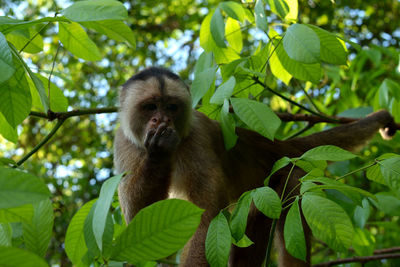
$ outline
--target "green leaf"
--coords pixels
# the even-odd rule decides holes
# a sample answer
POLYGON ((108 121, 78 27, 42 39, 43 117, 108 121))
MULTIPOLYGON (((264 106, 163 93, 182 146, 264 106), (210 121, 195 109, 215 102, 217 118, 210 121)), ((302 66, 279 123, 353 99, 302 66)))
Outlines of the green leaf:
POLYGON ((250 246, 255 243, 249 239, 245 234, 242 239, 238 241, 237 241, 233 238, 231 238, 231 242, 236 246, 241 248, 245 248, 250 246))
POLYGON ((40 256, 44 257, 47 249, 50 243, 53 231, 53 225, 54 219, 52 203, 49 199, 47 199, 40 202, 34 204, 34 215, 31 222, 23 222, 23 235, 25 243, 26 248, 40 256))
POLYGON ((342 161, 351 159, 357 157, 357 156, 350 152, 338 147, 331 145, 325 145, 323 146, 319 146, 309 150, 303 154, 300 158, 300 159, 313 161, 311 160, 317 160, 338 161, 342 161))
POLYGON ((16 69, 14 75, 8 80, 0 85, 0 111, 4 116, 8 123, 14 128, 22 122, 29 114, 31 107, 31 97, 23 66, 19 64, 18 59, 14 57, 14 65, 16 69))
POLYGON ((283 39, 283 46, 286 52, 291 59, 298 61, 302 63, 310 64, 315 63, 319 63, 320 59, 320 41, 317 34, 313 30, 309 28, 305 25, 299 24, 292 24, 287 30, 283 39))
POLYGON ((278 40, 274 42, 274 46, 278 46, 275 50, 276 53, 280 62, 287 72, 292 75, 296 78, 305 81, 310 81, 314 83, 318 83, 320 79, 321 75, 321 67, 320 63, 309 64, 305 64, 297 61, 290 58, 281 44, 280 44, 278 40))
POLYGON ((289 12, 289 7, 285 0, 267 0, 272 12, 278 15, 283 19, 284 19, 289 12))
POLYGON ((9 223, 0 223, 0 247, 4 246, 11 247, 12 245, 12 229, 9 223))
POLYGON ((25 205, 24 205, 12 208, 4 209, 0 209, 0 223, 22 222, 31 222, 34 212, 33 206, 31 204, 27 204, 25 205))
POLYGON ((0 209, 5 208, 10 208, 20 206, 26 204, 35 203, 46 199, 51 195, 46 185, 38 178, 28 173, 23 172, 15 169, 11 169, 0 167, 0 209))
POLYGON ((210 24, 210 28, 211 34, 217 46, 224 48, 226 48, 225 41, 224 43, 225 29, 225 24, 222 16, 219 7, 217 7, 212 16, 210 24))
POLYGON ((275 162, 271 170, 269 175, 265 180, 264 184, 267 185, 268 185, 269 180, 272 175, 281 169, 285 167, 289 164, 291 163, 291 159, 287 157, 283 157, 275 162))
POLYGON ((392 157, 392 158, 382 160, 382 161, 378 162, 378 163, 381 167, 381 171, 386 183, 393 191, 397 193, 398 196, 400 196, 400 157, 392 157))
POLYGON ((120 235, 116 241, 116 246, 112 256, 116 260, 126 260, 131 263, 135 263, 141 261, 156 260, 170 255, 182 247, 190 238, 196 230, 199 224, 203 210, 191 203, 187 201, 176 199, 169 199, 157 202, 143 209, 135 216, 126 229, 120 235))
POLYGON ((346 49, 344 45, 335 35, 316 26, 307 24, 307 26, 313 30, 318 36, 320 41, 320 52, 321 60, 331 64, 340 65, 347 65, 347 54, 346 49))
MULTIPOLYGON (((45 90, 46 97, 49 97, 49 101, 50 101, 49 105, 52 111, 57 112, 66 112, 68 108, 68 99, 64 95, 60 88, 55 85, 54 83, 50 82, 50 97, 48 92, 49 90, 45 90)), ((32 80, 29 80, 30 91, 32 96, 32 107, 40 111, 45 111, 41 101, 40 96, 32 80)), ((42 75, 34 74, 37 79, 40 80, 42 84, 48 87, 49 83, 48 79, 42 75)))
POLYGON ((129 26, 128 26, 123 22, 119 20, 102 20, 100 21, 83 22, 80 24, 85 27, 94 29, 100 33, 104 34, 110 38, 121 42, 126 41, 130 44, 132 49, 136 49, 136 40, 132 31, 129 26))
POLYGON ((62 16, 52 17, 47 17, 36 20, 26 21, 19 20, 4 16, 0 16, 0 30, 3 34, 7 34, 13 31, 20 29, 25 29, 32 28, 34 25, 43 23, 48 22, 58 22, 60 21, 69 22, 69 20, 62 16))
POLYGON ((217 68, 215 65, 214 67, 208 68, 199 73, 194 79, 190 89, 192 98, 192 108, 196 107, 201 98, 203 97, 211 86, 214 81, 217 68))
POLYGON ((228 18, 226 22, 225 31, 226 38, 231 48, 238 53, 240 53, 243 47, 243 43, 242 36, 241 28, 239 22, 231 18, 228 18))
POLYGON ((114 194, 123 175, 124 174, 120 174, 106 180, 101 188, 100 195, 96 205, 93 217, 93 222, 92 226, 97 245, 102 251, 102 239, 106 223, 107 217, 113 198, 114 194))
POLYGON ((65 17, 73 21, 79 22, 88 21, 111 20, 124 20, 128 18, 128 13, 122 2, 117 1, 113 0, 100 0, 92 1, 80 1, 76 2, 62 11, 65 17))
POLYGON ((345 252, 351 246, 354 230, 351 222, 347 214, 339 205, 332 201, 323 197, 313 194, 307 193, 303 195, 302 202, 302 210, 307 223, 310 227, 314 236, 324 242, 328 244, 328 246, 337 251, 341 251, 345 252))
POLYGON ((270 53, 270 62, 269 62, 272 74, 283 82, 287 85, 289 85, 290 79, 291 81, 292 76, 283 66, 278 56, 278 53, 272 49, 269 49, 270 53))
POLYGON ((355 228, 355 233, 353 241, 353 245, 352 245, 357 255, 362 256, 372 256, 375 248, 375 237, 366 229, 355 228))
POLYGON ((20 52, 22 48, 24 48, 23 52, 34 54, 43 51, 43 39, 40 34, 37 34, 37 32, 31 28, 29 29, 23 29, 17 30, 12 32, 7 35, 7 40, 13 44, 20 52), (28 44, 27 46, 25 45, 28 44))
POLYGON ((0 111, 0 134, 6 139, 11 142, 16 143, 17 143, 18 139, 18 133, 16 129, 9 124, 2 113, 0 111))
POLYGON ((252 199, 255 205, 259 211, 260 211, 266 216, 273 219, 277 219, 279 218, 281 213, 282 207, 280 199, 278 195, 272 188, 268 187, 259 187, 261 188, 254 189, 251 193, 252 199))
POLYGON ((206 250, 206 256, 208 263, 212 266, 217 266, 226 267, 228 262, 229 255, 231 246, 231 234, 227 220, 223 213, 219 213, 211 222, 207 233, 205 246, 206 250))
POLYGON ((226 99, 230 98, 233 92, 233 90, 236 84, 236 81, 233 75, 228 80, 219 86, 210 100, 210 103, 215 104, 219 104, 219 105, 223 104, 226 99))
POLYGON ((266 105, 262 103, 253 100, 238 98, 231 98, 231 102, 236 115, 253 130, 273 141, 275 133, 279 127, 281 122, 275 113, 266 105))
POLYGON ((201 25, 200 32, 200 44, 203 49, 208 52, 210 52, 214 51, 217 47, 217 45, 214 40, 210 30, 211 26, 211 21, 213 14, 211 11, 204 19, 201 25))
POLYGON ((235 121, 231 114, 229 112, 229 101, 225 98, 224 103, 220 113, 220 117, 221 129, 223 134, 225 147, 227 151, 228 150, 234 147, 237 141, 238 137, 235 132, 235 121))
POLYGON ((284 226, 284 239, 286 248, 289 253, 294 257, 300 259, 304 261, 306 260, 306 244, 304 232, 300 213, 299 208, 299 201, 298 196, 293 203, 287 214, 284 226))
POLYGON ((356 225, 360 228, 364 228, 365 225, 370 215, 370 206, 369 202, 367 198, 364 198, 362 201, 362 207, 358 206, 355 208, 354 212, 353 219, 356 225))
POLYGON ((0 266, 13 266, 36 267, 47 267, 49 266, 45 261, 44 259, 31 252, 19 248, 13 247, 1 247, 0 245, 0 266))
POLYGON ((80 266, 82 261, 82 257, 87 253, 87 247, 85 243, 84 230, 84 226, 85 220, 89 213, 92 207, 96 201, 96 199, 87 203, 75 214, 70 223, 67 230, 65 240, 65 251, 71 261, 75 265, 80 266))
POLYGON ((393 216, 400 216, 400 201, 399 197, 394 196, 392 193, 386 192, 380 192, 375 195, 378 201, 374 202, 373 202, 375 206, 386 214, 393 216))
POLYGON ((0 84, 8 80, 14 74, 15 70, 14 64, 10 47, 9 47, 6 39, 4 35, 0 32, 0 73, 2 73, 2 75, 0 75, 0 84))
POLYGON ((265 6, 263 2, 263 0, 257 0, 255 5, 255 9, 254 11, 256 26, 260 29, 266 33, 268 32, 268 25, 267 18, 265 12, 265 6))
POLYGON ((247 220, 250 209, 250 205, 252 200, 250 192, 245 192, 239 199, 236 207, 234 211, 233 212, 230 222, 232 237, 237 241, 241 240, 244 236, 247 224, 247 220))
POLYGON ((245 12, 243 8, 239 3, 231 1, 227 1, 219 4, 220 8, 230 17, 238 21, 243 22, 245 17, 245 12))
POLYGON ((213 56, 212 52, 203 51, 196 62, 196 64, 194 70, 194 75, 195 77, 205 70, 211 68, 213 65, 213 56))
POLYGON ((67 49, 76 56, 85 60, 92 61, 101 60, 101 55, 95 43, 91 40, 90 40, 88 36, 84 30, 79 24, 75 22, 69 23, 59 22, 59 38, 65 47, 67 49))

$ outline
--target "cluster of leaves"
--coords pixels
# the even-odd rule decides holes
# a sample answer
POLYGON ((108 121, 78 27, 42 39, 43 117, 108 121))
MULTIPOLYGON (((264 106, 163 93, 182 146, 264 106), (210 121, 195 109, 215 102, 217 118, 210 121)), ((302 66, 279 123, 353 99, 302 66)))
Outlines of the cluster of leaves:
MULTIPOLYGON (((396 120, 400 121, 400 100, 398 78, 393 62, 397 63, 399 54, 397 50, 381 47, 363 49, 356 44, 314 25, 298 23, 298 5, 296 0, 258 0, 253 3, 221 2, 203 19, 199 34, 200 44, 204 51, 197 60, 191 90, 194 107, 220 121, 227 150, 233 147, 236 141, 235 126, 247 127, 272 140, 277 137, 286 138, 303 125, 299 123, 282 124, 273 111, 285 110, 295 113, 305 110, 320 116, 342 112, 348 116, 360 116, 374 109, 385 108, 391 111, 396 120), (349 52, 345 42, 354 46, 358 53, 352 61, 348 61, 347 56, 349 52), (347 110, 355 106, 371 106, 362 110, 347 110), (274 15, 279 24, 269 23, 274 15), (331 85, 324 83, 327 78, 331 85)), ((358 188, 356 181, 352 187, 329 177, 329 173, 344 174, 362 163, 362 159, 347 160, 355 156, 336 148, 325 147, 315 149, 296 159, 284 158, 276 163, 272 173, 289 164, 304 169, 308 174, 300 180, 300 195, 279 196, 267 185, 242 194, 232 214, 225 209, 212 221, 207 237, 207 258, 212 266, 226 266, 231 244, 245 248, 253 243, 244 235, 251 202, 268 217, 278 220, 283 209, 289 209, 285 224, 285 240, 288 251, 297 258, 305 259, 305 243, 300 217, 301 210, 314 235, 330 247, 329 253, 335 259, 335 252, 346 253, 351 245, 358 255, 371 255, 375 247, 394 243, 377 240, 367 226, 367 219, 380 220, 384 217, 391 220, 383 226, 398 227, 400 199, 400 157, 394 154, 388 154, 378 157, 384 150, 368 154, 374 162, 367 167, 367 178, 375 183, 371 185, 374 194, 358 188), (327 167, 326 161, 345 161, 346 166, 335 164, 327 167), (384 215, 371 214, 370 202, 384 215)), ((39 111, 66 112, 68 107, 67 99, 59 88, 49 81, 52 73, 47 78, 33 72, 23 57, 24 53, 36 54, 43 50, 42 29, 50 24, 58 24, 58 31, 52 33, 65 49, 77 57, 86 61, 99 60, 102 56, 96 44, 89 37, 85 29, 93 30, 119 42, 124 41, 134 48, 136 44, 132 31, 123 21, 128 19, 126 8, 119 1, 101 0, 97 1, 79 1, 54 16, 28 21, 22 21, 7 17, 0 17, 0 97, 0 135, 13 142, 18 140, 17 128, 32 110, 39 111)), ((188 202, 177 200, 162 201, 145 209, 136 216, 128 226, 124 225, 118 203, 113 201, 114 191, 122 176, 115 176, 104 183, 98 200, 86 203, 70 222, 65 240, 65 249, 70 261, 81 267, 95 263, 120 266, 125 262, 141 265, 167 256, 182 247, 194 232, 199 222, 202 211, 188 202)), ((54 216, 47 188, 39 178, 18 170, 0 168, 0 251, 3 263, 29 263, 33 266, 47 266, 44 257, 52 235, 54 216)), ((391 150, 399 149, 398 138, 387 144, 391 150)), ((9 159, 1 159, 6 164, 16 165, 9 159)), ((345 178, 350 178, 355 175, 351 172, 345 178)), ((322 127, 315 127, 310 131, 317 131, 322 127)))

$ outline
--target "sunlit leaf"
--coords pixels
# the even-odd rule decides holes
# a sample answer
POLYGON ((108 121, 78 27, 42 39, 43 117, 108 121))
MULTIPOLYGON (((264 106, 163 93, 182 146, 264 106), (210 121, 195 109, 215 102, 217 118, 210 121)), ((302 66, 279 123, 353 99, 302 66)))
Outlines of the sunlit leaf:
POLYGON ((79 1, 74 3, 62 11, 65 17, 73 21, 79 22, 88 21, 111 20, 124 20, 128 18, 128 13, 122 2, 117 1, 113 0, 99 0, 93 1, 87 0, 89 1, 79 1))
POLYGON ((0 75, 0 84, 7 80, 14 74, 15 70, 14 63, 12 57, 11 50, 8 44, 6 39, 2 33, 0 33, 0 73, 2 73, 2 75, 0 75))
POLYGON ((36 267, 47 267, 49 266, 44 259, 33 253, 23 249, 14 247, 4 247, 0 246, 0 266, 13 266, 36 267))
POLYGON ((90 40, 88 36, 82 27, 77 23, 73 22, 69 23, 61 22, 59 24, 59 38, 62 43, 70 52, 76 56, 85 60, 92 61, 101 60, 101 55, 95 43, 91 40, 90 40))
POLYGON ((23 29, 14 31, 10 33, 6 36, 8 41, 12 43, 19 51, 23 48, 23 52, 35 54, 41 52, 43 49, 43 39, 40 34, 37 34, 37 32, 31 28, 29 29, 23 29))
POLYGON ((225 33, 225 24, 219 8, 216 8, 212 16, 210 24, 210 28, 211 34, 216 44, 220 47, 224 48, 226 47, 224 39, 225 33))

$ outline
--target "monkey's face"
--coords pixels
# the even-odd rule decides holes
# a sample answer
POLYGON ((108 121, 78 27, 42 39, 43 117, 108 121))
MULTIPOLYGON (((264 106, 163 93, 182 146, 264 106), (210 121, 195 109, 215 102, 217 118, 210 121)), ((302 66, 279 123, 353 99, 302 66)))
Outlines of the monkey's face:
POLYGON ((121 105, 121 126, 126 136, 139 147, 144 147, 150 152, 154 150, 161 150, 170 151, 178 145, 180 140, 189 134, 191 119, 191 99, 187 89, 181 80, 176 80, 163 76, 157 76, 148 78, 144 80, 134 80, 125 85, 120 95, 121 105))

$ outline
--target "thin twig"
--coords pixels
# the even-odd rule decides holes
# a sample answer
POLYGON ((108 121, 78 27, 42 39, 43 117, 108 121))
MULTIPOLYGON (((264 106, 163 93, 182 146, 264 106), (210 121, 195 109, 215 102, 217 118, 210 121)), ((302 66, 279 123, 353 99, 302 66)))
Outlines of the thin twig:
POLYGON ((47 136, 37 145, 28 153, 20 160, 17 162, 15 167, 19 167, 20 166, 35 153, 44 145, 50 140, 50 139, 57 131, 65 121, 65 119, 61 119, 59 120, 58 120, 56 125, 55 126, 47 136))

